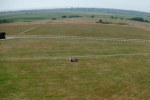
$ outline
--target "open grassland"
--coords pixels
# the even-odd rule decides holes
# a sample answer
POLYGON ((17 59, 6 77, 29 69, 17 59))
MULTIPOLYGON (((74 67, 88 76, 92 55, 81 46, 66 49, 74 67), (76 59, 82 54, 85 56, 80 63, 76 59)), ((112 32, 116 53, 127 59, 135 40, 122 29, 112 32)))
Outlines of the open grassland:
POLYGON ((6 32, 7 34, 8 35, 19 34, 25 31, 26 30, 27 30, 31 28, 35 27, 35 25, 29 25, 21 24, 23 25, 19 24, 20 25, 14 24, 9 25, 11 24, 0 24, 0 32, 6 32))
POLYGON ((26 35, 56 35, 61 36, 59 35, 72 36, 96 36, 110 38, 121 38, 140 39, 150 39, 150 29, 149 31, 150 24, 139 23, 127 22, 129 24, 125 25, 109 24, 104 24, 94 23, 97 21, 94 19, 90 20, 86 19, 73 19, 69 20, 65 20, 49 21, 50 20, 31 22, 33 23, 20 23, 2 24, 0 26, 0 31, 4 31, 5 32, 9 35, 14 34, 21 34, 19 33, 26 35))
POLYGON ((91 13, 79 12, 70 12, 64 11, 66 12, 58 11, 60 12, 54 11, 56 12, 52 11, 53 12, 49 11, 26 11, 28 12, 24 11, 20 12, 22 11, 18 12, 9 12, 5 13, 0 12, 0 20, 4 20, 4 19, 9 21, 16 22, 29 22, 46 20, 52 20, 53 18, 57 20, 63 19, 62 16, 69 16, 67 17, 76 16, 80 16, 77 18, 91 18, 91 15, 95 14, 94 15, 94 17, 97 18, 102 17, 100 18, 105 17, 109 17, 114 14, 103 13, 93 13, 89 12, 91 13))
POLYGON ((42 39, 27 39, 22 40, 16 39, 14 40, 12 40, 2 41, 0 45, 1 45, 0 51, 1 49, 0 56, 1 54, 1 59, 15 57, 37 57, 41 56, 42 57, 56 57, 63 56, 68 57, 72 55, 75 56, 80 56, 97 55, 103 55, 119 54, 146 53, 150 51, 149 44, 140 43, 124 42, 120 42, 120 43, 116 41, 112 42, 113 41, 103 41, 85 40, 64 40, 46 39, 48 40, 42 39))
POLYGON ((43 99, 62 100, 94 100, 107 99, 111 100, 113 99, 118 100, 122 99, 127 100, 136 100, 138 99, 149 100, 150 88, 150 52, 150 44, 140 44, 116 42, 113 43, 106 41, 75 40, 74 41, 66 40, 57 40, 53 39, 49 40, 41 39, 15 39, 13 40, 8 40, 0 41, 0 56, 0 96, 1 100, 15 100, 17 99, 30 100, 34 99, 39 100, 43 99), (71 56, 78 56, 80 62, 74 63, 70 63, 67 58, 71 56), (136 54, 134 55, 116 55, 118 54, 136 54), (139 53, 149 53, 145 55, 139 53), (111 55, 113 56, 106 56, 111 55))
POLYGON ((41 25, 40 27, 35 30, 29 32, 26 34, 41 34, 58 35, 62 35, 79 36, 98 36, 105 37, 122 38, 133 38, 150 39, 150 31, 148 31, 132 27, 125 26, 113 25, 93 24, 95 25, 83 24, 44 24, 46 25, 41 25))
MULTIPOLYGON (((149 93, 150 95, 150 43, 127 42, 111 41, 80 40, 50 39, 9 39, 7 40, 0 40, 0 100, 69 100, 149 100, 150 98, 149 93), (67 59, 71 56, 78 57, 80 62, 72 63, 67 59)), ((68 36, 84 36, 116 38, 120 38, 141 39, 150 40, 150 31, 148 30, 149 24, 139 23, 126 22, 126 25, 112 24, 105 24, 95 23, 97 19, 86 19, 79 18, 75 19, 66 19, 51 21, 53 20, 47 20, 31 22, 12 23, 6 24, 0 24, 0 31, 4 31, 9 35, 15 34, 20 35, 20 34, 29 35, 45 35, 68 36)), ((116 24, 119 20, 115 22, 116 24)))

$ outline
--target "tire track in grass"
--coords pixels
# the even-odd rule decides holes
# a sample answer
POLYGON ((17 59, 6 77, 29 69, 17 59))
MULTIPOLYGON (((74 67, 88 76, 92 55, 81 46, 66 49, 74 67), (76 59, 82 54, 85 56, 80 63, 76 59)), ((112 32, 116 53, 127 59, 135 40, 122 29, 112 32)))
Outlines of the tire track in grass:
POLYGON ((40 26, 35 26, 37 27, 33 27, 22 32, 18 33, 19 34, 23 34, 31 31, 39 27, 40 26))
MULTIPOLYGON (((68 56, 59 56, 49 57, 51 56, 47 57, 41 56, 42 57, 38 56, 37 56, 35 57, 14 57, 4 58, 1 60, 45 60, 50 59, 54 60, 61 59, 66 59, 66 60, 70 57, 68 56)), ((86 55, 84 56, 76 55, 72 57, 81 58, 98 58, 109 57, 124 56, 135 56, 146 55, 150 55, 150 53, 131 53, 127 54, 108 54, 104 55, 106 54, 100 55, 86 55)))

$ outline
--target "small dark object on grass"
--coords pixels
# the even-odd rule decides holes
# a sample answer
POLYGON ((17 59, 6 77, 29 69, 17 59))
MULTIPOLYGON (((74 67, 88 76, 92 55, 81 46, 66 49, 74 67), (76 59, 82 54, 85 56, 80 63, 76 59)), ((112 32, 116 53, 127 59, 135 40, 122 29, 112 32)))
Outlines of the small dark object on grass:
POLYGON ((0 32, 0 39, 5 39, 5 37, 6 33, 4 32, 0 32))
POLYGON ((71 57, 69 58, 70 62, 78 62, 78 59, 74 57, 71 57))

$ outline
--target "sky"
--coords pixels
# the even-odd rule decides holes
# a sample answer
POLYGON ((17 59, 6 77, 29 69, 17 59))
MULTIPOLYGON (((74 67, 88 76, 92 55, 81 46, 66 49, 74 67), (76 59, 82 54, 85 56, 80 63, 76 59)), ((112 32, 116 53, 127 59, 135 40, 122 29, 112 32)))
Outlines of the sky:
POLYGON ((86 8, 112 8, 117 9, 132 10, 148 12, 150 12, 150 0, 0 0, 0 11, 8 11, 21 10, 38 9, 46 9, 63 8, 79 8, 77 7, 86 8))

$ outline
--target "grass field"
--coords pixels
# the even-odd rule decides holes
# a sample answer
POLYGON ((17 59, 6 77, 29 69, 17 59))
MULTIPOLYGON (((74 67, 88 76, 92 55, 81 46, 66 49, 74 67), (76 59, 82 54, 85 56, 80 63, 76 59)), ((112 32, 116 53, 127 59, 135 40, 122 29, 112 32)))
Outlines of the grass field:
POLYGON ((33 27, 36 25, 23 25, 25 24, 21 25, 13 24, 14 25, 5 24, 7 25, 3 24, 5 25, 1 24, 0 26, 0 30, 1 32, 5 32, 10 35, 17 34, 18 34, 33 27))
POLYGON ((82 40, 80 41, 58 40, 31 40, 11 40, 1 41, 0 56, 1 54, 0 63, 1 61, 0 80, 0 95, 1 99, 34 99, 38 100, 43 99, 50 99, 54 100, 61 99, 72 99, 77 100, 91 99, 95 100, 104 99, 123 99, 127 100, 138 99, 149 99, 150 87, 149 81, 150 81, 149 75, 150 71, 150 60, 150 55, 139 55, 135 53, 148 53, 150 50, 149 45, 132 44, 120 43, 114 43, 94 41, 86 41, 82 40), (75 63, 68 62, 68 56, 79 56, 79 62, 75 63), (130 55, 118 56, 114 54, 135 54, 135 55, 130 55), (115 56, 106 56, 108 55, 113 55, 115 56))
MULTIPOLYGON (((10 39, 6 40, 0 40, 0 100, 149 100, 150 98, 149 93, 150 95, 150 43, 142 43, 111 41, 80 40, 50 39, 10 39), (79 62, 72 63, 67 59, 71 56, 74 56, 78 58, 79 62)), ((19 33, 26 35, 34 35, 38 34, 43 35, 54 35, 61 36, 59 35, 74 36, 95 36, 114 38, 120 38, 143 39, 150 40, 150 30, 147 29, 150 25, 144 23, 124 21, 128 24, 124 25, 114 24, 109 25, 105 24, 98 24, 94 22, 98 19, 76 18, 78 19, 71 19, 67 20, 62 19, 54 21, 48 20, 37 21, 29 22, 19 22, 3 24, 0 24, 0 31, 4 31, 10 35, 14 34, 16 35, 20 35, 19 33), (31 31, 27 31, 27 30, 33 29, 31 31), (38 27, 33 30, 34 27, 38 27)), ((119 22, 119 20, 116 21, 112 20, 112 22, 119 22)))
POLYGON ((29 32, 26 34, 43 34, 60 35, 69 35, 73 36, 71 35, 80 36, 99 36, 106 37, 123 38, 135 38, 150 39, 149 35, 149 31, 143 30, 137 28, 125 26, 113 25, 109 25, 93 24, 95 25, 89 24, 48 24, 44 25, 41 25, 39 28, 29 32))

